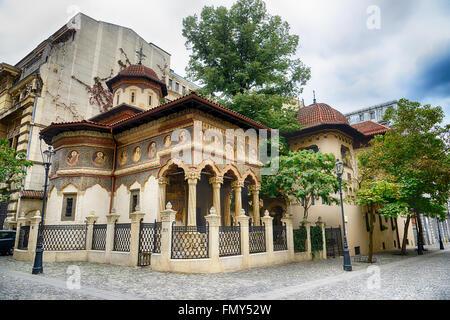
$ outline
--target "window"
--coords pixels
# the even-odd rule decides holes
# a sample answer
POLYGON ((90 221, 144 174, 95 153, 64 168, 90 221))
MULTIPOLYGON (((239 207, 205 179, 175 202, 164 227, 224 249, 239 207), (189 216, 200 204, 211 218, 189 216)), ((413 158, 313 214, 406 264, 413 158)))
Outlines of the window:
POLYGON ((364 121, 364 114, 359 114, 359 119, 360 121, 364 121))
POLYGON ((311 196, 311 205, 315 205, 315 200, 314 196, 311 196))
POLYGON ((148 100, 148 105, 151 106, 152 102, 152 97, 150 94, 148 100))
POLYGON ((74 221, 75 219, 76 201, 77 195, 75 194, 65 194, 63 198, 63 206, 62 210, 61 221, 74 221))
POLYGON ((360 247, 358 246, 359 247, 355 247, 355 255, 360 255, 360 247))
POLYGON ((383 250, 386 250, 385 242, 382 243, 383 250))
POLYGON ((136 96, 135 92, 131 92, 130 101, 132 104, 135 103, 135 97, 136 99, 135 94, 136 96))
POLYGON ((393 230, 395 230, 395 227, 394 222, 392 217, 390 218, 391 224, 392 231, 393 230))
POLYGON ((381 231, 384 231, 384 227, 382 222, 382 218, 383 217, 379 216, 379 220, 380 228, 381 231))
POLYGON ((186 87, 184 86, 182 86, 182 94, 185 94, 186 90, 186 87))
POLYGON ((373 112, 370 112, 370 118, 371 120, 375 119, 375 112, 371 111, 373 112))
POLYGON ((312 150, 317 153, 318 151, 319 153, 319 149, 317 145, 313 145, 303 148, 300 149, 301 151, 306 150, 312 150))
POLYGON ((130 213, 132 213, 136 211, 136 209, 139 205, 139 198, 140 190, 133 190, 131 191, 130 204, 130 213))
POLYGON ((169 89, 172 89, 173 84, 173 80, 171 79, 169 79, 169 89))
POLYGON ((322 197, 321 196, 322 200, 322 204, 326 204, 325 199, 322 197))
POLYGON ((394 242, 394 248, 398 247, 397 246, 395 239, 394 242))
POLYGON ((120 94, 117 94, 117 99, 116 104, 119 104, 120 94))
POLYGON ((177 81, 175 84, 175 91, 178 92, 179 92, 179 84, 177 81))
POLYGON ((352 179, 352 177, 350 173, 347 173, 348 182, 350 183, 352 179))
POLYGON ((341 154, 343 164, 350 167, 351 160, 350 149, 342 145, 341 148, 341 154))

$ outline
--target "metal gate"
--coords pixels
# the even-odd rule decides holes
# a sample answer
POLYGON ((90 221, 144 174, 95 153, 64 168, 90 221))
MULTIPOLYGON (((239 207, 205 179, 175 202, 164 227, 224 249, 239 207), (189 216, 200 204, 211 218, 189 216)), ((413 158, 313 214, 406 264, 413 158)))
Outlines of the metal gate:
POLYGON ((151 265, 151 255, 153 252, 158 253, 160 252, 160 243, 161 227, 161 223, 156 222, 154 223, 140 223, 139 244, 138 265, 143 267, 151 265))
POLYGON ((342 239, 341 228, 339 227, 337 228, 326 228, 325 231, 326 235, 326 239, 327 257, 332 257, 334 258, 338 256, 343 256, 343 243, 342 239))

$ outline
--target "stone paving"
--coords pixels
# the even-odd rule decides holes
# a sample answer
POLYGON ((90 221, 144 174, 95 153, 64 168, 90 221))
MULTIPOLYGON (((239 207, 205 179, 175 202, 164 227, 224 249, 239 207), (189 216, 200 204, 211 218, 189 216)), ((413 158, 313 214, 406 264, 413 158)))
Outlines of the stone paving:
POLYGON ((0 256, 0 299, 111 299, 115 300, 136 299, 228 300, 233 299, 384 299, 450 299, 450 249, 442 251, 435 247, 429 247, 423 256, 419 256, 411 249, 406 257, 387 252, 376 254, 377 262, 371 266, 379 266, 381 280, 379 288, 368 289, 367 283, 371 274, 367 273, 368 263, 353 263, 353 272, 342 271, 342 258, 332 259, 324 261, 312 261, 219 274, 181 274, 156 272, 148 268, 134 268, 88 263, 44 263, 44 275, 31 275, 32 263, 15 261, 9 256, 0 256), (70 275, 66 271, 72 265, 79 266, 81 273, 81 289, 67 289, 66 281, 70 275))

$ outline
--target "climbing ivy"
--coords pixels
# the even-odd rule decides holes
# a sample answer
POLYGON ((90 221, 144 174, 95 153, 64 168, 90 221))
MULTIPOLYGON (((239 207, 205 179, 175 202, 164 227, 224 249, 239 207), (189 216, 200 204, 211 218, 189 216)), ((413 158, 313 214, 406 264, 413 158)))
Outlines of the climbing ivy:
POLYGON ((297 252, 304 252, 306 251, 306 247, 307 231, 305 226, 301 226, 299 229, 293 230, 294 240, 294 251, 297 252))
POLYGON ((311 250, 312 252, 319 251, 323 249, 322 229, 320 226, 312 226, 310 230, 311 234, 311 250))

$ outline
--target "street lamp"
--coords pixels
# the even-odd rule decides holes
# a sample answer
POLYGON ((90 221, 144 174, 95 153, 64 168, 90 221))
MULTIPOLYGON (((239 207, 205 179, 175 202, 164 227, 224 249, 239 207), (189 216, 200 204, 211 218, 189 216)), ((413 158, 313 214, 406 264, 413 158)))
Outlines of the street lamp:
POLYGON ((39 223, 38 237, 36 247, 36 251, 33 269, 32 270, 32 274, 39 274, 43 272, 42 260, 43 254, 43 247, 42 243, 43 243, 42 237, 43 229, 44 218, 46 206, 47 194, 47 190, 49 170, 50 166, 51 166, 52 158, 55 153, 52 149, 52 147, 48 145, 48 149, 42 152, 43 163, 45 168, 45 179, 43 200, 43 204, 40 225, 39 223))
POLYGON ((344 251, 343 249, 344 257, 344 265, 343 267, 345 271, 352 271, 352 268, 350 256, 348 248, 346 233, 345 220, 343 204, 342 187, 343 162, 339 161, 339 159, 338 158, 336 164, 335 162, 336 173, 339 181, 340 193, 341 212, 342 214, 343 233, 344 243, 344 251))

